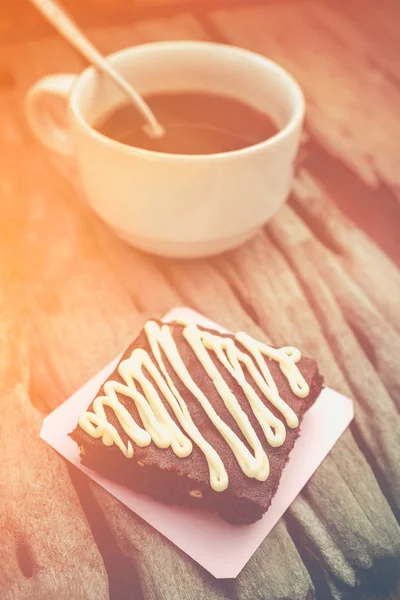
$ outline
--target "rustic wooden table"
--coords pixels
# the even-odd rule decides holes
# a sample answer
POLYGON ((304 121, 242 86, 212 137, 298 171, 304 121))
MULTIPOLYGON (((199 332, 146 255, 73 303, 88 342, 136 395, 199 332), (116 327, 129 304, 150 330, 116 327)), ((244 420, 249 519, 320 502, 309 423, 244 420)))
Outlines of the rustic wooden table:
POLYGON ((94 0, 65 2, 104 53, 146 41, 165 39, 213 39, 246 47, 274 58, 299 78, 308 101, 307 136, 291 199, 264 230, 242 248, 213 259, 184 262, 151 258, 122 244, 85 204, 74 165, 43 150, 30 134, 23 116, 23 96, 38 77, 54 72, 79 72, 85 64, 24 2, 5 0, 0 9, 0 381, 0 598, 5 599, 123 599, 170 600, 225 599, 400 598, 400 536, 397 522, 400 512, 400 368, 400 273, 396 265, 400 260, 400 132, 399 5, 395 0, 305 1, 144 2, 129 3, 94 0), (149 316, 160 316, 175 305, 189 305, 231 329, 244 329, 276 344, 293 343, 318 360, 328 384, 356 399, 356 419, 236 580, 219 582, 103 490, 72 469, 37 437, 43 415, 54 408, 128 344, 149 316))

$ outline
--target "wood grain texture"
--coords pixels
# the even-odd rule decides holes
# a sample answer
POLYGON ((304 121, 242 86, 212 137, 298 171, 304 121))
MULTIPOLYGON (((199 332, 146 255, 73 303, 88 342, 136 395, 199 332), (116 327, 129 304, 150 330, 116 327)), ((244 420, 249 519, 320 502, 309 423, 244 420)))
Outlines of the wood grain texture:
MULTIPOLYGON (((136 0, 130 3, 123 0, 87 0, 83 3, 79 0, 63 0, 62 5, 69 14, 83 29, 99 27, 105 28, 127 24, 150 22, 159 19, 168 19, 172 16, 176 16, 189 12, 197 16, 206 14, 212 8, 246 4, 248 0, 136 0)), ((14 43, 29 40, 41 39, 45 37, 54 35, 52 28, 43 18, 37 10, 25 0, 3 0, 0 4, 0 37, 3 43, 10 42, 14 43)))
MULTIPOLYGON (((290 202, 245 246, 210 260, 176 261, 149 257, 120 242, 86 206, 74 163, 48 154, 31 137, 23 116, 23 95, 38 77, 56 71, 77 72, 84 66, 80 58, 47 29, 45 37, 34 31, 0 46, 0 216, 0 291, 1 295, 0 378, 2 383, 0 453, 0 494, 5 511, 0 514, 0 568, 0 598, 94 598, 167 600, 201 598, 243 600, 361 598, 394 600, 399 589, 400 537, 398 523, 400 500, 400 379, 396 358, 400 345, 398 245, 398 174, 394 161, 398 158, 396 104, 399 99, 394 20, 399 11, 392 2, 376 3, 360 21, 360 0, 337 9, 331 2, 290 1, 219 8, 200 2, 201 9, 157 13, 157 17, 104 27, 98 15, 88 34, 105 53, 132 44, 161 39, 222 39, 272 56, 293 72, 305 88, 309 109, 306 155, 299 170, 290 202), (186 304, 233 330, 243 329, 275 344, 292 343, 317 359, 329 385, 355 398, 357 418, 235 581, 217 581, 101 488, 71 470, 37 438, 42 414, 58 405, 129 342, 149 316, 160 317, 173 306, 186 304)), ((102 2, 98 13, 110 14, 110 2, 102 2)), ((112 23, 122 19, 115 7, 112 23)))
POLYGON ((399 124, 397 109, 400 96, 398 66, 394 59, 400 36, 394 29, 388 15, 398 16, 398 3, 389 1, 384 8, 370 5, 365 10, 363 2, 320 2, 316 0, 292 1, 240 8, 236 10, 220 9, 208 15, 221 40, 249 48, 276 60, 296 77, 302 86, 307 99, 307 128, 311 135, 310 162, 315 170, 314 176, 328 189, 343 211, 363 221, 363 226, 399 261, 400 253, 396 223, 400 217, 399 198, 400 181, 397 166, 399 155, 399 124), (368 35, 374 12, 376 16, 374 35, 368 35), (363 14, 368 25, 364 32, 363 14), (350 10, 352 18, 347 17, 350 10))
MULTIPOLYGON (((344 17, 333 4, 323 6, 316 0, 309 0, 305 2, 290 2, 238 9, 237 11, 219 10, 211 17, 229 40, 268 55, 290 70, 303 86, 308 102, 308 125, 313 134, 337 156, 342 159, 345 155, 348 162, 366 183, 376 186, 381 178, 398 190, 400 181, 397 166, 399 123, 397 117, 398 85, 380 69, 380 55, 375 52, 374 44, 364 45, 356 44, 356 38, 348 41, 351 24, 342 27, 344 17)), ((386 28, 390 27, 390 19, 385 19, 386 28)), ((361 3, 357 2, 360 12, 361 3)))
POLYGON ((28 394, 29 382, 28 363, 20 319, 10 308, 9 299, 3 296, 1 300, 0 317, 0 383, 2 391, 0 402, 1 423, 0 428, 0 495, 1 499, 0 528, 2 540, 0 546, 0 598, 11 599, 48 597, 66 599, 72 597, 87 599, 108 597, 108 580, 101 556, 96 545, 63 461, 42 442, 38 438, 42 416, 32 405, 28 394))
MULTIPOLYGON (((223 268, 229 275, 232 285, 239 289, 242 296, 248 289, 252 296, 245 301, 256 310, 256 317, 262 320, 263 328, 267 330, 275 344, 280 344, 289 338, 280 329, 279 323, 285 323, 290 330, 290 338, 308 353, 316 357, 326 377, 328 384, 352 396, 347 383, 341 374, 323 331, 320 327, 307 301, 303 291, 293 274, 288 269, 282 268, 286 262, 267 236, 261 234, 244 248, 230 253, 234 268, 229 268, 225 259, 223 268), (260 284, 260 272, 264 275, 260 284), (256 268, 262 261, 263 267, 256 268)), ((317 514, 323 513, 327 521, 330 511, 327 507, 326 492, 319 491, 329 489, 330 500, 337 506, 342 505, 344 511, 359 510, 358 487, 353 485, 361 471, 368 490, 375 495, 374 506, 380 506, 376 515, 367 514, 370 509, 361 499, 361 505, 366 512, 364 517, 366 526, 375 521, 379 512, 382 518, 380 526, 388 525, 386 532, 396 530, 391 542, 395 543, 398 532, 394 519, 390 517, 390 510, 383 499, 371 471, 352 438, 346 434, 330 454, 335 464, 330 465, 325 461, 307 487, 307 493, 312 494, 316 492, 319 503, 313 507, 317 514), (335 471, 335 486, 330 481, 335 471), (349 454, 354 459, 349 462, 349 454)), ((296 501, 289 512, 296 514, 296 519, 308 524, 307 530, 314 542, 313 555, 317 550, 329 556, 334 556, 339 552, 346 554, 344 539, 341 534, 335 551, 335 536, 329 528, 330 551, 326 552, 325 542, 321 536, 321 530, 308 505, 296 501)), ((354 586, 357 579, 356 570, 351 565, 357 564, 366 549, 363 536, 359 537, 358 548, 356 540, 358 536, 357 529, 361 523, 359 514, 352 533, 347 529, 349 547, 357 547, 341 573, 352 573, 352 577, 340 583, 344 586, 354 586)), ((290 222, 289 216, 281 213, 271 223, 269 230, 278 232, 281 239, 296 239, 297 235, 288 230, 280 231, 279 227, 286 227, 290 222)), ((340 314, 335 318, 330 310, 330 317, 337 328, 342 318, 340 314)), ((382 548, 378 545, 368 551, 379 556, 382 548)), ((338 578, 332 566, 330 581, 338 578)), ((298 248, 292 248, 289 255, 298 254, 298 248)), ((301 231, 301 223, 297 223, 297 229, 301 231)), ((313 279, 313 274, 309 271, 309 278, 313 279)), ((316 251, 314 247, 313 258, 314 262, 316 251)), ((370 422, 369 412, 366 421, 370 422)), ((350 526, 346 519, 346 527, 350 526)))

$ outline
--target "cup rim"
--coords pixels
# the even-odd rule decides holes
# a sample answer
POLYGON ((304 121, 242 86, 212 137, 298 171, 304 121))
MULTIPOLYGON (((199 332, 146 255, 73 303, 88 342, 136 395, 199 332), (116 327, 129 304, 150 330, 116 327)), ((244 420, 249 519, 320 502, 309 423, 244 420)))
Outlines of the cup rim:
POLYGON ((216 50, 258 61, 281 75, 289 86, 295 98, 295 107, 286 125, 278 130, 274 135, 260 142, 240 149, 209 154, 185 154, 161 152, 128 145, 108 137, 92 127, 81 114, 78 103, 78 97, 87 78, 96 70, 94 66, 87 67, 78 76, 73 86, 70 94, 69 109, 80 126, 85 132, 99 141, 128 154, 146 157, 152 159, 161 159, 185 162, 217 160, 252 154, 258 151, 272 146, 288 137, 303 119, 305 111, 305 101, 303 91, 294 77, 276 62, 258 53, 232 45, 205 41, 178 41, 151 42, 121 49, 111 54, 107 55, 107 59, 117 59, 127 54, 149 50, 157 51, 167 48, 174 48, 183 51, 190 49, 200 50, 207 48, 216 50))

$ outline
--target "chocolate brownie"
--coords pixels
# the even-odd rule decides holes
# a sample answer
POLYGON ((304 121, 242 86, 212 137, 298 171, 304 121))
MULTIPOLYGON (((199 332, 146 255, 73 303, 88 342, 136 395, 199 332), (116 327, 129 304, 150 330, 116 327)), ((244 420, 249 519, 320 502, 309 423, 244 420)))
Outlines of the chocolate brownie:
MULTIPOLYGON (((303 398, 293 393, 287 373, 278 361, 263 354, 262 359, 268 368, 280 398, 298 417, 298 427, 289 427, 284 416, 261 391, 245 362, 241 359, 242 373, 266 408, 286 426, 286 438, 282 444, 274 447, 268 442, 260 421, 254 414, 244 390, 245 383, 240 383, 222 361, 217 352, 209 347, 205 352, 220 374, 245 414, 269 461, 270 468, 269 475, 257 478, 245 474, 237 456, 194 393, 190 391, 172 366, 170 358, 161 345, 160 356, 166 370, 161 376, 173 387, 186 404, 190 417, 202 436, 219 456, 226 470, 227 483, 222 491, 217 491, 211 484, 209 465, 204 453, 192 439, 192 451, 182 458, 169 447, 158 447, 154 441, 141 446, 135 443, 122 426, 113 409, 105 405, 103 409, 108 423, 114 427, 126 451, 110 440, 105 444, 101 437, 92 437, 98 423, 93 424, 91 435, 78 424, 70 436, 80 447, 81 462, 99 473, 136 491, 147 494, 164 503, 192 506, 215 510, 227 521, 236 524, 249 524, 259 519, 268 508, 277 490, 281 474, 298 435, 301 421, 305 412, 315 401, 323 386, 323 379, 314 360, 302 356, 296 363, 299 377, 307 383, 310 391, 303 398), (126 457, 130 446, 132 456, 126 457)), ((254 455, 251 443, 237 419, 233 417, 206 368, 186 336, 186 326, 175 322, 168 323, 169 331, 182 360, 194 382, 210 403, 217 414, 242 443, 243 447, 254 455)), ((159 364, 144 329, 136 340, 128 347, 117 368, 107 380, 126 386, 126 378, 121 377, 118 368, 125 359, 129 359, 135 350, 142 349, 155 365, 159 364)), ((260 367, 248 346, 237 337, 198 327, 196 331, 212 334, 217 342, 233 340, 236 351, 251 358, 261 377, 260 367)), ((148 381, 153 385, 170 417, 190 441, 190 436, 180 424, 166 396, 144 365, 142 371, 148 381)), ((123 393, 117 392, 115 397, 139 426, 146 429, 134 400, 123 393)), ((135 377, 134 386, 147 399, 147 392, 135 377)), ((86 414, 94 412, 93 401, 86 414)), ((98 396, 104 397, 103 387, 98 391, 98 396)), ((149 324, 163 327, 158 320, 149 324)))

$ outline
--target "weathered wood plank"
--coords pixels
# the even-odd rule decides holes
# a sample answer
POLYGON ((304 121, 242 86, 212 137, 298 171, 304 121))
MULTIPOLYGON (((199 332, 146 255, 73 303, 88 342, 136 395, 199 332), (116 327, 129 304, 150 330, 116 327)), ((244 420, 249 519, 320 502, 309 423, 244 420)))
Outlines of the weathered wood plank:
MULTIPOLYGON (((397 224, 400 219, 399 186, 396 177, 396 167, 400 154, 393 127, 397 128, 396 107, 400 101, 400 93, 396 38, 393 32, 384 45, 382 39, 388 19, 372 37, 362 26, 370 20, 369 10, 363 11, 357 1, 357 23, 349 21, 346 3, 313 2, 287 2, 212 12, 210 18, 215 28, 214 33, 223 40, 245 46, 274 58, 295 75, 305 90, 307 102, 307 127, 309 131, 309 140, 305 145, 303 162, 320 186, 324 188, 344 213, 357 222, 400 265, 400 249, 397 224)), ((373 11, 382 13, 382 9, 374 7, 373 11)), ((393 15, 397 9, 390 3, 392 10, 393 15)))
MULTIPOLYGON (((333 250, 339 262, 363 292, 372 301, 383 317, 400 333, 400 318, 398 308, 398 296, 400 288, 400 272, 398 268, 371 240, 360 228, 346 218, 334 205, 327 194, 315 180, 309 172, 303 169, 299 172, 294 184, 294 204, 299 211, 311 226, 323 243, 333 250)), ((400 222, 394 218, 394 227, 400 222)), ((397 238, 397 247, 400 246, 397 238)))
MULTIPOLYGON (((385 570, 385 560, 396 560, 399 533, 391 512, 379 489, 369 466, 350 435, 345 434, 330 455, 335 464, 328 465, 328 458, 314 476, 306 489, 306 498, 317 495, 317 501, 310 507, 308 502, 296 501, 289 510, 290 518, 295 515, 293 526, 296 532, 308 531, 300 534, 300 541, 294 537, 300 548, 308 538, 307 547, 312 547, 311 558, 319 554, 325 558, 318 562, 319 570, 328 566, 326 576, 328 586, 332 592, 340 594, 346 589, 356 587, 362 583, 357 572, 365 567, 359 561, 377 561, 378 569, 385 570), (347 520, 345 528, 338 537, 338 526, 330 517, 335 512, 330 510, 323 493, 318 490, 329 490, 330 501, 348 512, 354 510, 354 518, 347 520), (381 526, 385 527, 385 533, 377 542, 376 534, 371 532, 371 538, 378 543, 367 548, 364 535, 371 523, 377 523, 377 519, 381 522, 377 529, 382 533, 381 526), (321 522, 328 526, 329 536, 323 533, 321 522), (367 484, 363 490, 358 484, 359 477, 367 484), (335 563, 334 556, 342 556, 342 563, 335 563), (337 576, 338 564, 342 564, 341 575, 337 576), (372 504, 377 511, 373 516, 370 512, 372 504), (372 489, 376 499, 371 504, 372 489), (391 524, 386 528, 388 518, 391 524), (364 513, 361 517, 360 508, 364 513)), ((312 311, 296 278, 288 268, 284 258, 268 238, 260 234, 244 247, 231 253, 228 258, 217 259, 221 262, 221 271, 227 275, 234 290, 238 289, 241 296, 245 294, 246 302, 251 305, 256 316, 275 344, 293 343, 317 359, 329 385, 351 395, 348 385, 339 369, 319 323, 312 311)), ((289 230, 280 234, 284 239, 293 237, 289 230)), ((285 226, 287 219, 278 215, 274 220, 278 220, 285 226)), ((335 316, 330 311, 330 318, 336 322, 335 316)), ((316 251, 314 247, 313 256, 315 262, 316 251)))
MULTIPOLYGON (((381 179, 398 191, 400 180, 397 166, 399 153, 398 142, 400 127, 397 112, 399 97, 398 85, 371 61, 371 51, 358 47, 356 52, 352 44, 345 43, 347 34, 333 18, 329 25, 329 29, 316 26, 311 17, 321 15, 320 2, 312 0, 305 2, 289 2, 268 4, 264 6, 240 8, 233 10, 217 10, 211 14, 212 21, 229 42, 255 50, 276 60, 291 71, 304 88, 308 103, 308 126, 315 137, 335 156, 344 161, 369 185, 378 187, 381 179)), ((338 6, 325 8, 325 13, 337 12, 338 6)), ((361 14, 367 11, 359 9, 358 18, 363 21, 361 14)))
POLYGON ((31 405, 28 394, 29 379, 27 354, 21 329, 21 315, 17 316, 11 312, 9 303, 2 296, 0 312, 0 383, 2 391, 0 399, 0 455, 0 495, 1 499, 0 528, 2 539, 0 546, 0 595, 4 600, 36 598, 74 598, 90 599, 94 597, 104 599, 108 598, 108 582, 102 559, 94 542, 90 529, 70 480, 65 462, 38 438, 42 417, 31 405))
POLYGON ((380 246, 390 258, 400 265, 400 248, 398 240, 398 223, 400 219, 400 204, 395 190, 382 181, 375 186, 370 186, 363 181, 347 162, 346 157, 342 160, 327 149, 308 130, 307 141, 303 146, 300 159, 303 184, 307 189, 315 187, 319 190, 318 195, 327 195, 343 213, 380 246))
MULTIPOLYGON (((334 298, 337 286, 330 289, 330 274, 327 270, 321 255, 325 256, 304 223, 303 224, 287 206, 282 209, 279 215, 270 222, 268 229, 277 245, 282 249, 311 298, 312 306, 322 326, 339 364, 360 404, 360 410, 365 410, 364 417, 359 411, 356 423, 362 436, 368 444, 389 490, 392 494, 398 510, 400 498, 398 464, 398 457, 400 452, 398 430, 399 418, 393 401, 364 353, 360 351, 356 338, 347 325, 344 317, 334 298)), ((343 283, 340 290, 343 294, 343 283)))

